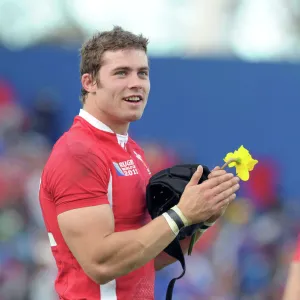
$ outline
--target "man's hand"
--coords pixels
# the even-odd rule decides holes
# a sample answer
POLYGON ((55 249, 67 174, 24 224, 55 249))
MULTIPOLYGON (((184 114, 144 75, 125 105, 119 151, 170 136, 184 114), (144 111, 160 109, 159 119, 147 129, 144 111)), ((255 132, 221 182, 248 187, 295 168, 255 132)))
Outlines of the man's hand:
MULTIPOLYGON (((224 205, 220 210, 219 212, 210 217, 207 221, 209 223, 213 223, 220 217, 224 214, 230 202, 228 200, 228 202, 224 204, 224 205)), ((215 167, 209 175, 208 178, 211 178, 221 176, 227 173, 225 172, 227 171, 221 169, 218 165, 217 167, 215 167)), ((236 195, 235 193, 232 195, 233 201, 236 197, 236 195)), ((236 179, 238 183, 240 180, 237 176, 236 179)))
POLYGON ((190 224, 196 224, 210 220, 211 220, 212 216, 220 216, 225 207, 236 198, 235 192, 239 189, 239 179, 232 174, 218 168, 214 169, 210 178, 200 184, 198 183, 202 175, 203 171, 202 166, 199 166, 197 170, 193 175, 190 181, 186 186, 178 204, 179 208, 188 220, 190 224))
MULTIPOLYGON (((232 174, 220 169, 220 167, 215 167, 208 177, 208 180, 198 185, 198 183, 202 175, 203 170, 201 166, 200 166, 195 173, 186 187, 178 205, 182 212, 187 217, 191 224, 197 224, 204 221, 213 222, 219 218, 224 212, 230 202, 234 200, 236 196, 235 193, 239 188, 239 179, 232 174)), ((170 256, 165 253, 161 253, 155 260, 155 267, 157 271, 176 261, 176 259, 170 256)), ((192 237, 188 237, 185 239, 180 241, 181 247, 184 254, 188 251, 189 246, 191 242, 192 237)), ((195 242, 201 237, 202 233, 200 231, 195 233, 195 242)))

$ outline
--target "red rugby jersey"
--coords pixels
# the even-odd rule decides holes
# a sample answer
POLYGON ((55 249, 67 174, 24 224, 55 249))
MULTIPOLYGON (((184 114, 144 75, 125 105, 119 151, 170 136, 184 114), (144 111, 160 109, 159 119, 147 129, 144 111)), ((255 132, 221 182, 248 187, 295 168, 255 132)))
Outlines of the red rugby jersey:
POLYGON ((55 287, 60 299, 73 300, 77 299, 100 300, 154 300, 154 287, 155 273, 153 261, 125 276, 116 279, 104 285, 98 285, 89 278, 84 272, 70 251, 63 238, 57 222, 57 215, 68 210, 102 204, 110 204, 115 218, 115 231, 122 231, 136 229, 144 225, 146 220, 149 216, 146 209, 145 193, 150 174, 149 169, 145 161, 142 149, 131 138, 113 133, 107 126, 83 110, 81 110, 79 116, 76 116, 72 127, 58 141, 55 145, 42 173, 40 189, 40 203, 53 255, 56 261, 58 272, 55 287))

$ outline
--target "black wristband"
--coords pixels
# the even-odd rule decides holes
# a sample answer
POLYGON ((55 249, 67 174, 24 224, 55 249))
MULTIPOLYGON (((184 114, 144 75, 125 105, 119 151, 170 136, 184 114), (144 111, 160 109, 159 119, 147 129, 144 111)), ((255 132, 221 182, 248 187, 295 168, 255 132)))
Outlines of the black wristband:
POLYGON ((167 211, 168 215, 172 218, 178 227, 179 230, 183 228, 184 226, 185 228, 185 226, 181 218, 180 217, 174 210, 171 209, 167 211))
POLYGON ((212 226, 205 225, 203 222, 200 227, 201 228, 199 229, 206 230, 212 226))

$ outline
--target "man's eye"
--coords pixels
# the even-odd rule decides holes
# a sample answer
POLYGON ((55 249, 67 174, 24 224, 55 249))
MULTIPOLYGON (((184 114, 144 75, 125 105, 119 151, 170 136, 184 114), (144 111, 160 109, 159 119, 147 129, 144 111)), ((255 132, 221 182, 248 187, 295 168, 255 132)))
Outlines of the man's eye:
POLYGON ((126 74, 126 72, 124 71, 118 71, 117 73, 116 71, 116 75, 125 76, 126 74))
POLYGON ((142 71, 138 73, 143 76, 148 76, 148 72, 146 71, 142 71))

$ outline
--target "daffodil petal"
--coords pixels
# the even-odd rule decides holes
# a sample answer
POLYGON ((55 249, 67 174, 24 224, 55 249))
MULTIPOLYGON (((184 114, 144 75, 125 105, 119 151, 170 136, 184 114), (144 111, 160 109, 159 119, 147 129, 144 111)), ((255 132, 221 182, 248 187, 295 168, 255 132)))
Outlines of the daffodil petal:
POLYGON ((234 157, 234 153, 230 152, 231 153, 228 153, 224 159, 225 162, 227 162, 234 157))
POLYGON ((252 159, 248 162, 247 166, 249 171, 251 171, 255 168, 254 167, 258 162, 258 160, 252 159))
POLYGON ((249 155, 249 151, 242 145, 243 146, 239 146, 241 147, 237 150, 240 154, 248 156, 246 155, 249 155))
MULTIPOLYGON (((225 158, 224 159, 225 162, 228 162, 230 160, 238 160, 240 161, 240 159, 238 155, 238 152, 236 151, 233 153, 231 152, 227 154, 225 158)), ((234 167, 238 164, 240 164, 240 162, 237 163, 238 162, 234 161, 228 164, 229 167, 234 167)))
POLYGON ((237 165, 236 170, 238 176, 241 180, 246 181, 249 179, 249 172, 247 168, 243 165, 237 165))

